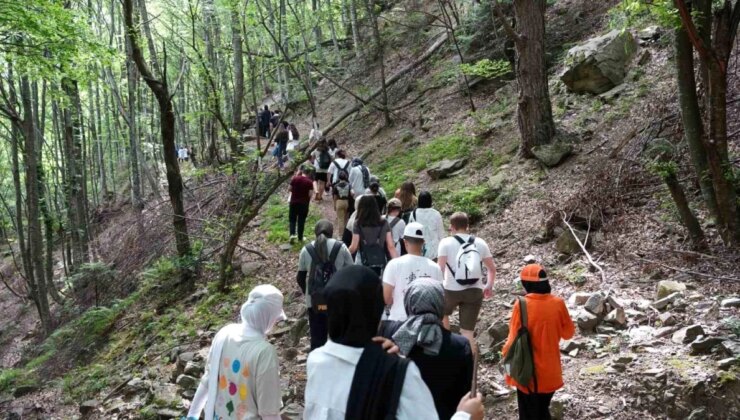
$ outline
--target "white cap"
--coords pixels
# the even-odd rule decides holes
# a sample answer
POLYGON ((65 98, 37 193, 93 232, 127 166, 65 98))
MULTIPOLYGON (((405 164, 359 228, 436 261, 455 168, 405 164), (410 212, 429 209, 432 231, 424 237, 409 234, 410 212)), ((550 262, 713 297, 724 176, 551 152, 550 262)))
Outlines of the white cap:
POLYGON ((420 223, 416 222, 412 222, 407 224, 404 230, 404 237, 411 238, 424 239, 424 226, 420 223))

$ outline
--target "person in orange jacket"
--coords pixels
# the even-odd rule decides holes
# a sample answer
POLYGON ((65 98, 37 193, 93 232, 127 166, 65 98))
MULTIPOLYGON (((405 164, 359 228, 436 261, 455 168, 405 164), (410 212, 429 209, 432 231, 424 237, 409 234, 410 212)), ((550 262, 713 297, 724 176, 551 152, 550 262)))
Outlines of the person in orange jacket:
MULTIPOLYGON (((520 420, 544 420, 551 419, 549 408, 554 392, 562 387, 563 383, 559 344, 560 340, 572 338, 575 331, 573 322, 562 298, 550 294, 551 290, 545 269, 540 264, 529 264, 523 268, 520 277, 522 285, 527 293, 525 297, 527 313, 527 326, 529 333, 534 361, 535 378, 528 384, 520 384, 507 375, 505 379, 508 385, 517 387, 517 397, 520 420)), ((521 322, 519 300, 517 300, 512 311, 507 341, 502 351, 505 356, 516 338, 521 322)))

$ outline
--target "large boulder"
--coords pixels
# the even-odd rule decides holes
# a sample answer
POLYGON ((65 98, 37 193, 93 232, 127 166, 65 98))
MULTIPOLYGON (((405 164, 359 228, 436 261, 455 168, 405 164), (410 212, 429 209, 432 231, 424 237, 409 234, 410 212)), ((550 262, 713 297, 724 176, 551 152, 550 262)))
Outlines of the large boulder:
POLYGON ((451 160, 446 159, 435 163, 427 169, 427 173, 432 179, 436 180, 445 178, 449 176, 455 172, 463 168, 468 162, 467 158, 463 158, 459 159, 451 160))
POLYGON ((549 144, 534 146, 531 151, 535 158, 548 167, 554 167, 559 164, 572 153, 573 148, 570 144, 559 142, 549 144))
POLYGON ((671 280, 663 280, 658 283, 656 293, 656 300, 662 299, 674 293, 679 293, 683 294, 687 289, 686 285, 683 283, 671 280))
MULTIPOLYGON (((562 254, 569 255, 577 254, 581 252, 581 248, 570 230, 568 229, 563 232, 558 238, 555 244, 556 250, 562 254)), ((580 241, 587 249, 590 248, 591 242, 591 237, 584 232, 574 230, 580 241)))
POLYGON ((637 45, 631 33, 627 31, 613 30, 605 35, 593 38, 580 45, 574 47, 569 50, 566 58, 567 70, 561 75, 561 79, 571 92, 584 93, 601 94, 622 83, 626 74, 626 66, 636 49, 637 45))

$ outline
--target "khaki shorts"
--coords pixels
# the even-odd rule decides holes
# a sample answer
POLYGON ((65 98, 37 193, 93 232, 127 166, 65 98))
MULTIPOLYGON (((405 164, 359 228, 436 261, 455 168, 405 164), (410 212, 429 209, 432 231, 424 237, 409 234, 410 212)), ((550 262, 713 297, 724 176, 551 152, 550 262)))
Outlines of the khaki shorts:
POLYGON ((472 287, 467 289, 458 291, 445 290, 445 313, 447 316, 451 315, 459 305, 459 321, 461 329, 470 331, 474 331, 482 305, 483 297, 483 290, 476 287, 472 287))

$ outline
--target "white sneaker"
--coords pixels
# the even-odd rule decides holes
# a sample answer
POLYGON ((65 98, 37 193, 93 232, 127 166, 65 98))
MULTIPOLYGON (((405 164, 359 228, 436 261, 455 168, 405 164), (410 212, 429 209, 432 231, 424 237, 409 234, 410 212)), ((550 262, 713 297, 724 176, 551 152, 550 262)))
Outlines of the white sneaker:
POLYGON ((290 236, 289 240, 290 244, 294 244, 296 242, 297 238, 297 236, 295 235, 291 235, 293 236, 290 236))

